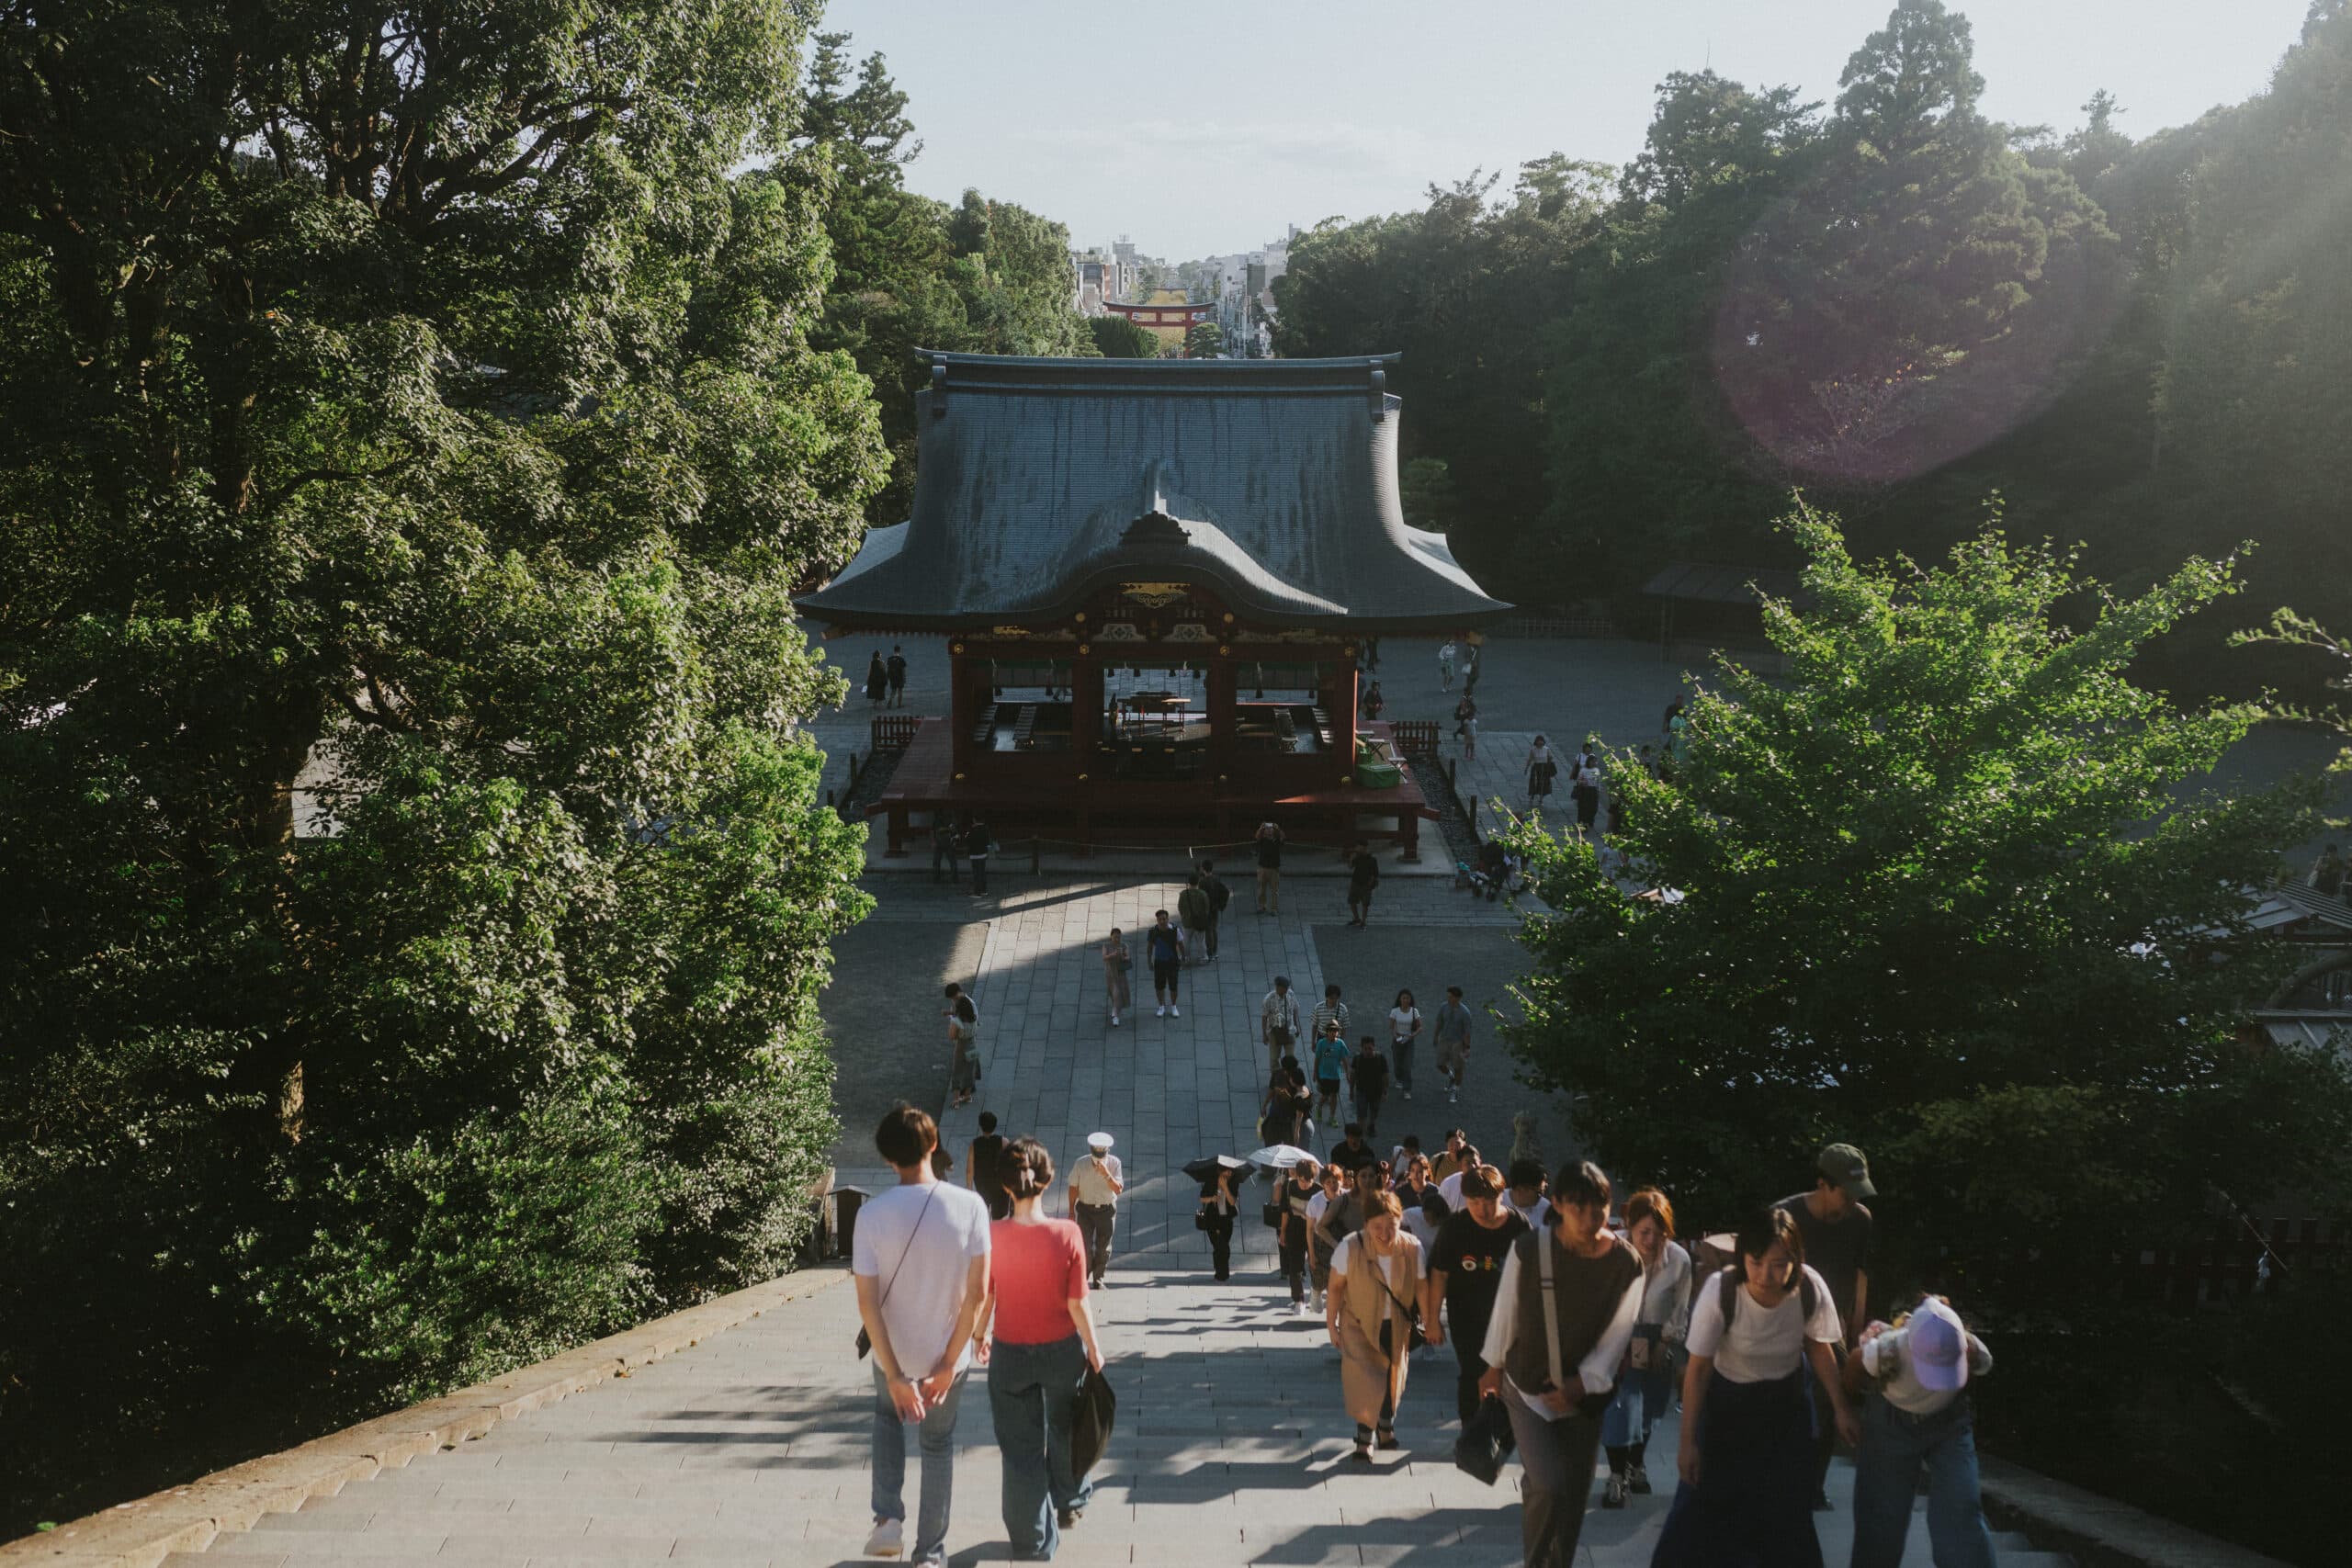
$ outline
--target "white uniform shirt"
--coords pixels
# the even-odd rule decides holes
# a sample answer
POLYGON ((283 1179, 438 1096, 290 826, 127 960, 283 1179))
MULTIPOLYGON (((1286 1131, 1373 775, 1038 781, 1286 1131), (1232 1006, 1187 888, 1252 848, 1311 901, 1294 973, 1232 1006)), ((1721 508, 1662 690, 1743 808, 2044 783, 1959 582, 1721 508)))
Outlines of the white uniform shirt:
MULTIPOLYGON (((1713 1276, 1698 1292, 1692 1308, 1687 1345, 1692 1357, 1712 1357, 1715 1370, 1731 1382, 1744 1383, 1773 1381, 1791 1375, 1806 1363, 1808 1340, 1835 1345, 1841 1340, 1840 1320, 1829 1288, 1809 1265, 1803 1272, 1813 1280, 1816 1307, 1809 1319, 1804 1315, 1801 1291, 1793 1289, 1777 1308, 1764 1308, 1750 1295, 1738 1303, 1729 1332, 1725 1332, 1719 1280, 1713 1276)), ((1734 1288, 1745 1294, 1744 1281, 1734 1288)))
POLYGON ((1114 1205, 1118 1199, 1110 1183, 1113 1179, 1124 1182, 1122 1164, 1116 1156, 1103 1156, 1102 1163, 1107 1169, 1109 1180, 1091 1155, 1079 1161, 1069 1179, 1077 1202, 1097 1207, 1114 1205))

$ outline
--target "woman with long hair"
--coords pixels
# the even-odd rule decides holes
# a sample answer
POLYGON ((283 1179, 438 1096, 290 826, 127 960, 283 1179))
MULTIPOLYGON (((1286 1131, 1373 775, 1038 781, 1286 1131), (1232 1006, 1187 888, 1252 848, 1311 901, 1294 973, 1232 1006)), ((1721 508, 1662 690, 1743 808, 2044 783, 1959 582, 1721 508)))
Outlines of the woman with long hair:
POLYGON ((1604 1507, 1623 1507, 1628 1495, 1649 1495, 1653 1490, 1645 1464, 1647 1438, 1671 1405, 1671 1352, 1687 1336, 1692 1274, 1690 1257, 1676 1241, 1672 1205, 1662 1191, 1651 1187, 1635 1192, 1624 1204, 1625 1234, 1643 1267, 1643 1298, 1613 1397, 1602 1419, 1601 1440, 1608 1456, 1611 1475, 1601 1502, 1604 1507))
POLYGON ((1198 1212, 1205 1222, 1204 1227, 1211 1242, 1214 1278, 1220 1282, 1229 1280, 1231 1238, 1239 1206, 1236 1189, 1237 1167, 1220 1165, 1215 1178, 1201 1183, 1198 1212))
POLYGON ((1342 1239, 1332 1255, 1327 1323, 1333 1344, 1341 1351, 1342 1392, 1346 1408, 1355 1423, 1354 1459, 1368 1460, 1375 1441, 1383 1450, 1401 1448, 1393 1427, 1404 1392, 1424 1261, 1421 1245, 1401 1226, 1401 1206, 1394 1192, 1372 1190, 1363 1194, 1363 1228, 1342 1239))
POLYGON ((1544 735, 1539 733, 1534 739, 1525 762, 1525 770, 1530 813, 1538 810, 1551 793, 1557 766, 1544 735))
POLYGON ((1842 1339, 1838 1311, 1822 1276, 1804 1263, 1804 1240, 1791 1213, 1768 1207, 1752 1214, 1736 1231, 1737 1262, 1712 1278, 1692 1303, 1678 1458, 1681 1483, 1652 1560, 1652 1568, 1715 1568, 1736 1562, 1762 1568, 1821 1568, 1823 1558, 1814 1525, 1813 1411, 1806 1384, 1815 1374, 1828 1395, 1834 1425, 1849 1444, 1857 1440, 1860 1427, 1845 1397, 1832 1348, 1842 1339))
POLYGON ((1395 1082, 1408 1102, 1412 1098, 1414 1058, 1424 1021, 1409 987, 1397 993, 1390 1013, 1391 1063, 1395 1082))
POLYGON ((1089 1500, 1091 1485, 1073 1474, 1070 1453, 1074 1419, 1087 1372, 1104 1364, 1088 1300, 1086 1249, 1082 1235, 1073 1221, 1047 1217, 1042 1201, 1052 1186, 1055 1168, 1049 1152, 1033 1137, 1012 1143, 998 1166, 1013 1212, 991 1225, 991 1293, 981 1315, 980 1341, 988 1345, 989 1399, 1001 1453, 1003 1518, 1016 1556, 1043 1559, 1054 1554, 1061 1529, 1074 1524, 1089 1500))

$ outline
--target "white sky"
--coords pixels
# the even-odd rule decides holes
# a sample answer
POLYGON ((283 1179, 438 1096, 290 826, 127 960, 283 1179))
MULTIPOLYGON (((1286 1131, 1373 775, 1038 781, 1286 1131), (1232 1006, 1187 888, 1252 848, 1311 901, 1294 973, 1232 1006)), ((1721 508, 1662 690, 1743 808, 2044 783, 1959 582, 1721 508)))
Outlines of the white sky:
MULTIPOLYGON (((1660 78, 1706 65, 1748 85, 1797 85, 1808 98, 1831 99, 1846 57, 1887 17, 1893 0, 1194 0, 1173 6, 1046 4, 1025 0, 829 0, 824 28, 851 32, 854 55, 884 51, 925 149, 908 174, 914 189, 951 201, 972 185, 1067 223, 1080 245, 1131 235, 1145 254, 1178 260, 1245 250, 1333 214, 1357 218, 1417 207, 1429 182, 1452 182, 1477 166, 1506 170, 1551 151, 1620 164, 1638 151, 1660 78)), ((1988 114, 2016 123, 2077 124, 2080 105, 2103 85, 2126 107, 2121 128, 2137 138, 2258 92, 2299 31, 2308 0, 1960 0, 1972 22, 1988 114)))

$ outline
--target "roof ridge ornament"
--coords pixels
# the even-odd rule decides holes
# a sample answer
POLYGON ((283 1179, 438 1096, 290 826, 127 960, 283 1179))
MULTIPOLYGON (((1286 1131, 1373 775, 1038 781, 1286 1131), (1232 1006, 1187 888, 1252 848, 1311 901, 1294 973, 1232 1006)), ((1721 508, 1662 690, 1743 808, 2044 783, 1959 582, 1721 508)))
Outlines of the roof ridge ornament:
POLYGON ((1152 545, 1182 547, 1189 543, 1189 532, 1178 519, 1160 507, 1156 506, 1133 521, 1122 534, 1122 546, 1148 546, 1152 545))
POLYGON ((1385 422, 1386 376, 1384 359, 1376 357, 1370 361, 1369 401, 1373 423, 1385 422))
POLYGON ((943 355, 933 355, 931 359, 930 389, 931 394, 930 412, 933 419, 943 418, 947 411, 947 359, 943 355))

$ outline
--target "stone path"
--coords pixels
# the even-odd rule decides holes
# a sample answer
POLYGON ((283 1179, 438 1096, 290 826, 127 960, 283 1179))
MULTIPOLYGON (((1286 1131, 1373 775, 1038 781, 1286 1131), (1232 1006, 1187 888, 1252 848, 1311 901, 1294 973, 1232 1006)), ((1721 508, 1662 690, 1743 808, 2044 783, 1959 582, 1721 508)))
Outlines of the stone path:
MULTIPOLYGON (((868 1526, 870 1376, 848 1353, 856 1321, 853 1292, 842 1283, 767 1314, 676 1356, 494 1428, 484 1438, 422 1458, 194 1553, 166 1559, 170 1568, 387 1568, 398 1562, 462 1568, 631 1568, 658 1562, 735 1568, 854 1563, 868 1526)), ((1121 1409, 1114 1441, 1095 1474, 1096 1497, 1055 1559, 1068 1564, 1363 1564, 1391 1568, 1498 1568, 1520 1561, 1514 1469, 1488 1489, 1450 1465, 1453 1358, 1442 1351, 1414 1366, 1398 1427, 1406 1449, 1365 1466, 1348 1458, 1350 1428, 1339 1401, 1337 1358, 1318 1323, 1292 1316, 1276 1280, 1260 1274, 1218 1286, 1190 1271, 1126 1271, 1097 1298, 1121 1409)), ((1010 1553, 998 1504, 1000 1473, 981 1373, 973 1376, 961 1407, 950 1558, 957 1565, 1004 1561, 1010 1553)), ((1646 1563, 1668 1500, 1664 1490, 1623 1511, 1589 1514, 1579 1568, 1636 1568, 1646 1563)), ((1847 1562, 1850 1469, 1840 1461, 1832 1475, 1837 1511, 1818 1517, 1827 1565, 1847 1562)), ((2056 1568, 2061 1562, 2002 1539, 2004 1568, 2056 1568)), ((1907 1565, 1928 1562, 1923 1522, 1916 1522, 1907 1565)), ((1654 1439, 1653 1453, 1672 1454, 1671 1430, 1654 1439)))
MULTIPOLYGON (((1268 1231, 1244 1224, 1231 1282, 1208 1279, 1204 1238, 1190 1225, 1195 1191, 1173 1168, 1204 1152, 1251 1147, 1264 1053, 1255 1038, 1256 1003, 1277 969, 1315 997, 1327 969, 1352 975, 1406 953, 1425 973, 1394 976, 1431 999, 1455 971, 1513 975, 1510 906, 1473 901, 1434 878, 1385 886, 1374 913, 1384 946, 1345 929, 1339 877, 1287 876, 1281 916, 1257 917, 1239 878, 1216 964, 1185 972, 1181 1018, 1155 1018, 1148 1001, 1117 1031, 1107 1027, 1094 944, 1114 922, 1133 931, 1173 900, 1174 885, 1130 878, 1000 878, 997 896, 979 902, 916 876, 876 876, 878 923, 981 924, 977 982, 988 1067, 981 1104, 946 1118, 949 1146, 960 1150, 983 1106, 1069 1159, 1097 1126, 1114 1133, 1131 1177, 1111 1282, 1097 1300, 1122 1412, 1092 1505, 1057 1560, 1074 1564, 1353 1564, 1480 1568, 1519 1562, 1515 1471, 1490 1490, 1451 1467, 1453 1356, 1437 1351, 1417 1365, 1397 1425, 1407 1448, 1367 1467, 1352 1461, 1333 1351, 1317 1320, 1295 1316, 1273 1272, 1268 1231)), ((662 1360, 495 1427, 487 1435, 218 1540, 203 1556, 267 1568, 429 1563, 461 1568, 605 1568, 658 1562, 789 1567, 852 1562, 869 1525, 870 1371, 854 1358, 854 1293, 835 1283, 662 1360)), ((998 1465, 983 1382, 967 1387, 959 1427, 954 1562, 1003 1560, 998 1465)), ((1393 1105, 1381 1143, 1415 1126, 1429 1139, 1457 1120, 1498 1154, 1507 1149, 1510 1111, 1528 1104, 1487 1023, 1464 1104, 1393 1105)), ((1668 1498, 1590 1516, 1582 1568, 1631 1568, 1646 1563, 1668 1498)), ((1828 1564, 1845 1562, 1849 1470, 1840 1464, 1831 1487, 1841 1506, 1820 1521, 1828 1564)), ((2052 1568, 2013 1540, 2003 1551, 2007 1568, 2052 1568)), ((1392 980, 1384 976, 1357 1016, 1385 1015, 1392 980)), ((1554 1158, 1566 1150, 1555 1106, 1545 1118, 1554 1158)), ((842 1040, 841 1074, 858 1074, 858 1042, 842 1040)))

